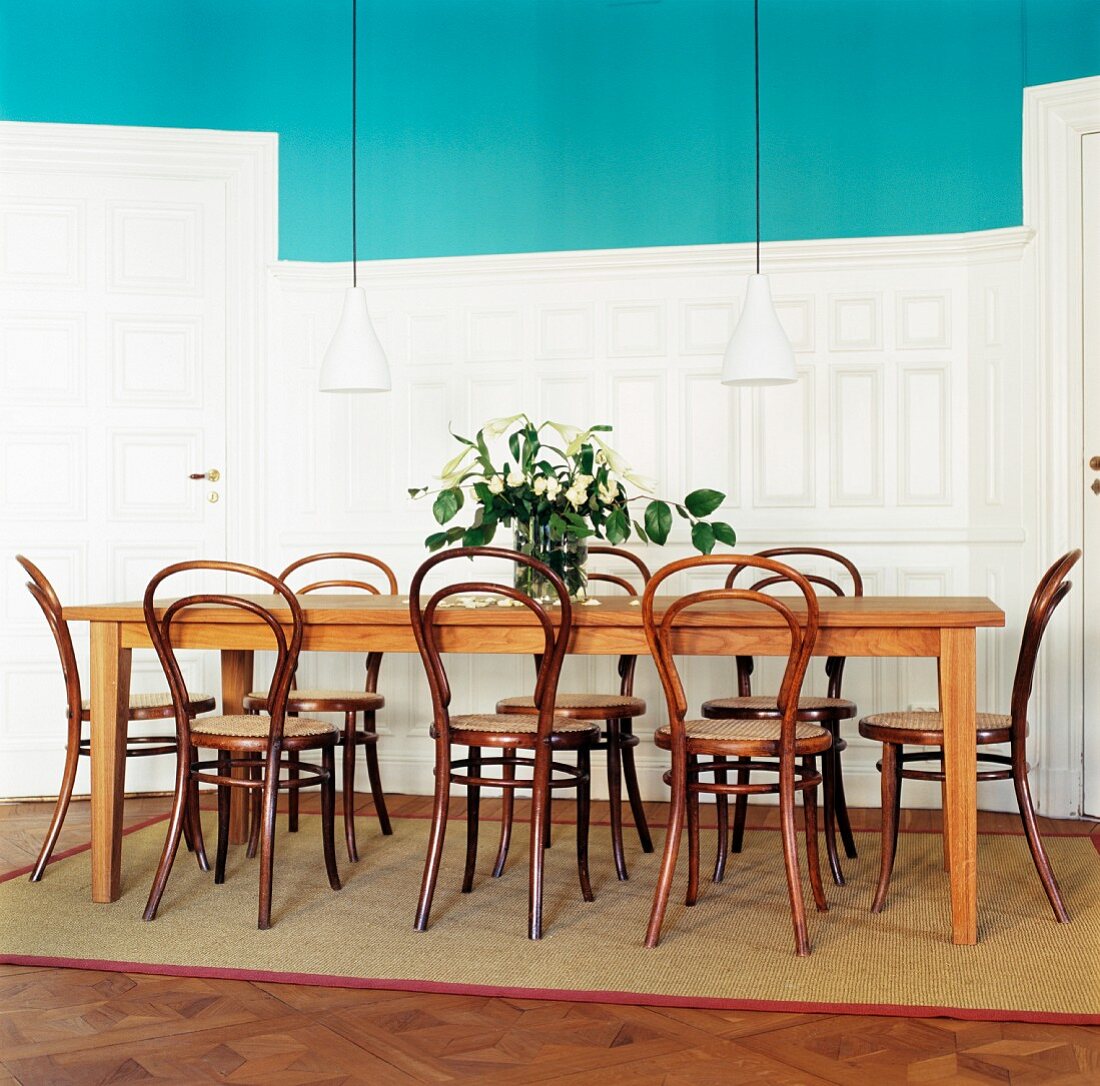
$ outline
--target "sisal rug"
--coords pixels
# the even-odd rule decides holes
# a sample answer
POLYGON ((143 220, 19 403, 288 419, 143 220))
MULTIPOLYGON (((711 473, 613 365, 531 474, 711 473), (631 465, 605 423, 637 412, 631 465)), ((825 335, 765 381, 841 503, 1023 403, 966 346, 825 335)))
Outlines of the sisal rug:
MULTIPOLYGON (((1046 842, 1073 920, 1068 926, 1054 923, 1021 836, 980 836, 980 945, 956 948, 949 943, 949 898, 938 835, 902 833, 888 907, 876 917, 868 909, 878 865, 878 834, 856 834, 861 858, 847 863, 848 886, 837 888, 826 879, 829 913, 815 913, 807 891, 812 956, 794 956, 778 832, 750 829, 741 856, 731 856, 724 884, 703 883, 700 902, 689 910, 682 905, 685 876, 682 866, 658 949, 641 946, 660 857, 632 848, 629 883, 614 879, 607 828, 594 826, 591 850, 595 903, 582 902, 574 873, 572 826, 557 826, 547 865, 544 938, 537 944, 526 939, 526 828, 517 824, 509 866, 500 881, 489 877, 497 826, 484 825, 478 875, 472 895, 460 894, 465 822, 452 819, 429 931, 412 929, 428 825, 426 819, 395 819, 395 835, 384 839, 371 820, 362 819, 361 862, 340 864, 344 888, 333 893, 324 878, 318 818, 303 816, 301 833, 277 836, 273 929, 256 930, 258 864, 231 848, 225 885, 217 886, 181 848, 157 920, 140 919, 163 839, 163 821, 137 829, 125 841, 121 899, 109 906, 89 903, 89 854, 81 850, 52 864, 39 885, 10 875, 0 887, 0 962, 415 990, 726 1008, 926 1015, 1100 1024, 1100 855, 1089 837, 1050 837, 1046 842)), ((713 834, 703 833, 704 872, 713 855, 713 834)))

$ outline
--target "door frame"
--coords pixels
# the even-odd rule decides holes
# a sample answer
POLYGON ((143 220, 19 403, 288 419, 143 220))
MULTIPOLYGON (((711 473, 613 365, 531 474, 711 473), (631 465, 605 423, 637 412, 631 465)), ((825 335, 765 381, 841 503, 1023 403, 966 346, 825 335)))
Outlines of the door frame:
POLYGON ((278 138, 277 133, 0 121, 0 154, 6 171, 41 169, 44 165, 81 174, 142 173, 154 178, 210 179, 224 182, 226 206, 226 382, 224 393, 226 446, 225 479, 230 492, 226 518, 226 549, 232 560, 262 563, 264 542, 263 459, 255 451, 264 448, 264 395, 269 267, 277 260, 278 202, 278 138))
MULTIPOLYGON (((1032 268, 1036 305, 1031 340, 1036 345, 1036 385, 1038 397, 1038 460, 1035 531, 1039 563, 1051 562, 1058 554, 1083 544, 1083 352, 1081 139, 1085 134, 1100 131, 1100 76, 1024 88, 1024 223, 1036 230, 1032 268)), ((1043 813, 1053 817, 1078 817, 1083 807, 1084 695, 1084 594, 1080 590, 1067 597, 1068 620, 1052 624, 1039 665, 1039 725, 1035 747, 1038 795, 1043 813)))

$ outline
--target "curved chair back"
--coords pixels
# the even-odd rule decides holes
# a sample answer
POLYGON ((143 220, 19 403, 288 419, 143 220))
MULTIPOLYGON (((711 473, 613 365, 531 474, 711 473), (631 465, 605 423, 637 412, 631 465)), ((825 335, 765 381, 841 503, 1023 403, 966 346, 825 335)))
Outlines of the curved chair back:
MULTIPOLYGON (((852 580, 852 596, 863 597, 863 583, 859 571, 853 562, 839 553, 820 547, 792 547, 768 548, 757 552, 757 556, 768 558, 822 558, 842 568, 852 580)), ((845 657, 829 657, 826 661, 826 674, 828 678, 828 698, 840 698, 845 657)), ((802 573, 806 581, 827 591, 838 597, 847 595, 835 578, 839 573, 838 569, 831 576, 813 573, 802 573)), ((751 695, 751 676, 753 669, 752 657, 738 656, 737 663, 739 696, 746 697, 751 695)), ((761 590, 782 583, 786 578, 775 576, 758 579, 751 587, 755 590, 761 590)), ((740 572, 747 567, 740 563, 736 568, 732 569, 726 579, 725 586, 730 589, 740 572)))
POLYGON ((676 623, 687 609, 705 604, 732 602, 752 603, 774 611, 790 634, 790 647, 777 702, 782 715, 780 757, 793 758, 799 694, 818 633, 819 611, 816 593, 808 579, 793 569, 767 556, 734 554, 690 557, 668 564, 653 575, 642 598, 642 616, 647 639, 661 679, 668 703, 673 750, 684 750, 687 701, 674 657, 676 652, 675 631, 676 623), (801 615, 786 602, 791 597, 774 596, 752 588, 725 587, 694 592, 678 598, 658 617, 655 608, 656 594, 665 580, 680 571, 704 566, 731 567, 731 576, 744 567, 766 571, 768 584, 790 583, 801 595, 805 610, 801 615))
POLYGON ((414 574, 409 593, 410 617, 415 638, 426 670, 433 703, 434 718, 441 740, 449 742, 451 689, 442 660, 437 612, 444 601, 457 595, 471 593, 495 595, 515 601, 527 608, 537 620, 543 635, 534 696, 538 714, 537 737, 541 743, 551 734, 558 680, 572 629, 572 609, 568 591, 560 577, 541 561, 513 550, 491 547, 463 547, 439 553, 427 559, 414 574), (467 581, 451 584, 433 593, 426 603, 422 603, 422 586, 425 576, 440 565, 462 558, 496 558, 529 567, 551 584, 558 598, 561 618, 556 629, 547 610, 539 602, 512 586, 482 581, 467 581))
POLYGON ((209 560, 175 563, 156 573, 148 584, 144 597, 143 609, 146 625, 169 684, 175 710, 178 735, 181 743, 181 756, 191 745, 187 690, 173 642, 174 624, 179 625, 182 614, 190 608, 213 605, 240 610, 258 619, 268 627, 275 642, 276 662, 268 694, 269 730, 269 749, 274 750, 281 745, 285 721, 286 704, 303 636, 303 619, 301 607, 291 590, 279 579, 261 569, 244 564, 209 560), (197 570, 233 573, 253 578, 268 586, 286 603, 289 613, 278 613, 256 599, 224 593, 196 593, 173 600, 157 615, 156 592, 164 582, 175 575, 197 570))
MULTIPOLYGON (((385 593, 372 581, 354 579, 330 578, 314 581, 296 590, 301 595, 329 588, 342 588, 353 589, 375 595, 386 594, 396 596, 399 592, 396 576, 388 565, 378 558, 360 552, 322 552, 300 558, 285 568, 279 576, 279 580, 286 583, 292 573, 313 564, 334 560, 360 563, 373 567, 380 572, 385 581, 385 593)), ((383 654, 378 652, 369 652, 366 658, 366 691, 373 693, 377 691, 378 678, 383 654)))
POLYGON ((21 554, 16 554, 16 559, 31 579, 26 586, 44 614, 58 649, 66 691, 67 714, 70 721, 80 722, 82 710, 82 694, 76 657, 68 625, 63 617, 62 606, 56 593, 46 576, 34 563, 21 554))
POLYGON ((1030 603, 1024 626, 1011 697, 1012 745, 1025 743, 1027 727, 1027 711, 1033 684, 1035 668, 1040 645, 1047 626, 1055 610, 1072 588, 1072 583, 1065 579, 1081 557, 1083 551, 1076 549, 1059 557, 1041 578, 1030 603))

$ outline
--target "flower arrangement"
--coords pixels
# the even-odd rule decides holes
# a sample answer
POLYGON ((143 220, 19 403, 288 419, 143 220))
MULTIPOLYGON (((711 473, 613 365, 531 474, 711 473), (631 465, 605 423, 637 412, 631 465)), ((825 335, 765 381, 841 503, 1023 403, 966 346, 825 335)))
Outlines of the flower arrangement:
POLYGON ((550 420, 536 425, 525 413, 488 421, 471 439, 453 433, 463 449, 440 470, 441 488, 409 488, 413 499, 434 493, 433 514, 442 527, 454 519, 471 498, 477 507, 469 526, 453 526, 427 536, 425 543, 431 552, 459 542, 466 546, 487 546, 501 524, 515 528, 517 549, 539 556, 564 577, 572 594, 584 592, 583 552, 590 537, 618 545, 633 536, 662 546, 670 536, 674 511, 691 524, 691 541, 698 551, 709 554, 717 543, 736 544, 734 528, 722 521, 705 519, 723 503, 725 494, 709 489, 694 490, 678 503, 654 496, 655 482, 637 474, 602 436, 613 428, 601 424, 584 429, 550 420), (508 458, 495 463, 488 443, 507 437, 508 458), (647 502, 640 519, 631 512, 632 503, 647 502))

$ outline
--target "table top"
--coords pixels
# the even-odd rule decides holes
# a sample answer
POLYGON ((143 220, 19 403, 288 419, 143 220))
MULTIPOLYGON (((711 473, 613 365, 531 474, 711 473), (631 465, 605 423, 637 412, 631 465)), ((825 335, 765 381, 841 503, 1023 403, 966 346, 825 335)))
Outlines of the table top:
MULTIPOLYGON (((1005 613, 988 598, 896 596, 830 597, 820 597, 820 628, 861 629, 1004 627, 1005 613)), ((409 626, 408 597, 355 594, 325 594, 317 592, 299 596, 306 626, 409 626)), ((703 603, 681 614, 675 624, 680 627, 696 626, 783 627, 784 619, 771 609, 750 602, 728 600, 703 603)), ((640 627, 641 607, 627 595, 592 597, 593 603, 573 605, 573 620, 576 627, 640 627)), ((438 625, 501 627, 533 625, 535 619, 524 606, 491 607, 448 607, 437 610, 438 625)), ((124 623, 143 622, 142 603, 136 601, 64 607, 65 620, 124 623)), ((254 624, 260 620, 240 609, 216 605, 202 605, 184 611, 178 621, 217 624, 254 624)), ((267 594, 243 596, 276 611, 283 609, 280 601, 267 594)), ((657 596, 656 609, 660 615, 678 596, 657 596)), ((799 597, 782 597, 797 614, 803 607, 799 597)))

